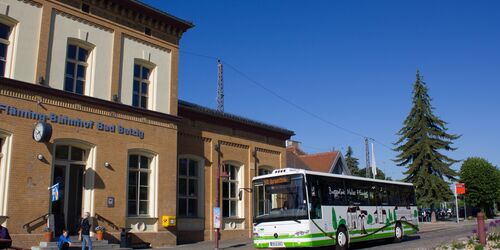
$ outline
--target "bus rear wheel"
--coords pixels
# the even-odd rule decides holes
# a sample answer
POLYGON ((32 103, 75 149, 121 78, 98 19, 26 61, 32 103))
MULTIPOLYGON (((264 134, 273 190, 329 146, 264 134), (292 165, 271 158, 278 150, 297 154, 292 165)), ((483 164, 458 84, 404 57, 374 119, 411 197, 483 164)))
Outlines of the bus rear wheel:
POLYGON ((347 250, 348 248, 348 237, 346 229, 344 227, 340 227, 337 231, 336 236, 336 244, 335 249, 338 250, 347 250))
POLYGON ((395 230, 395 235, 394 242, 401 242, 403 238, 403 229, 401 223, 398 222, 396 225, 395 230))

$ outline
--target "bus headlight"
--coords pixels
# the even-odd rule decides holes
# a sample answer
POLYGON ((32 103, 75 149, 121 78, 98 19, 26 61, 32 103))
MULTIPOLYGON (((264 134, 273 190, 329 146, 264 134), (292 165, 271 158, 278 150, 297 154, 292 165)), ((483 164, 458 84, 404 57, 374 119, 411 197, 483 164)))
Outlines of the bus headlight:
POLYGON ((259 238, 260 237, 258 233, 256 232, 254 232, 253 235, 254 238, 259 238))

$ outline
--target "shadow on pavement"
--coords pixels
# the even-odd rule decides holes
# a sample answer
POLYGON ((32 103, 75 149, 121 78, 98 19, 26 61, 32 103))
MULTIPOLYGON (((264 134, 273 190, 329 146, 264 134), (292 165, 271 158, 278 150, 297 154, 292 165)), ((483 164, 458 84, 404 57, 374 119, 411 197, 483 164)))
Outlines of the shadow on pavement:
MULTIPOLYGON (((351 249, 360 249, 372 247, 380 247, 380 246, 396 244, 396 245, 399 243, 394 243, 393 239, 385 239, 381 240, 376 240, 364 242, 355 243, 351 244, 350 250, 351 249)), ((416 235, 414 236, 405 236, 402 242, 406 242, 420 239, 420 236, 416 235)))
MULTIPOLYGON (((353 243, 351 244, 349 249, 360 249, 376 247, 381 247, 387 245, 393 245, 393 244, 397 245, 399 243, 395 243, 394 244, 393 239, 384 239, 380 240, 374 240, 365 242, 353 243)), ((405 237, 402 242, 406 242, 420 239, 420 236, 416 235, 415 236, 411 235, 413 236, 405 236, 405 237)), ((333 247, 329 246, 328 247, 324 247, 316 248, 314 249, 333 249, 331 248, 333 247)))
POLYGON ((236 248, 247 247, 247 244, 235 244, 237 245, 232 245, 227 247, 223 247, 219 249, 231 249, 236 248))

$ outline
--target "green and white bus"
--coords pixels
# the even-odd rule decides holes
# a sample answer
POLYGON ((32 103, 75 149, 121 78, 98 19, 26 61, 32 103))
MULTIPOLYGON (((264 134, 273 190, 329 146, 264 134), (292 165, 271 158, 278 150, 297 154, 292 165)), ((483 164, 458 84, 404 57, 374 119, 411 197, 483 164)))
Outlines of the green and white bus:
POLYGON ((270 174, 253 178, 254 215, 253 220, 253 239, 255 248, 314 247, 335 245, 337 249, 347 249, 350 243, 385 238, 392 238, 396 241, 400 241, 405 234, 413 234, 418 232, 418 214, 416 204, 414 185, 407 183, 373 179, 350 176, 309 171, 300 169, 286 168, 275 170, 270 174))

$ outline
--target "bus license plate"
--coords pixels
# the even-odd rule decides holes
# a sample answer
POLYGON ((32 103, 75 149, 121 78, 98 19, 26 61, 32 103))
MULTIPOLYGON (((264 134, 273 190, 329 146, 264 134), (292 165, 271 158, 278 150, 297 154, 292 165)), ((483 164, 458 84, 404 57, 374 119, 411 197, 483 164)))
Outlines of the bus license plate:
POLYGON ((269 246, 270 248, 275 247, 285 247, 283 242, 281 241, 271 241, 270 243, 269 241, 269 246))

